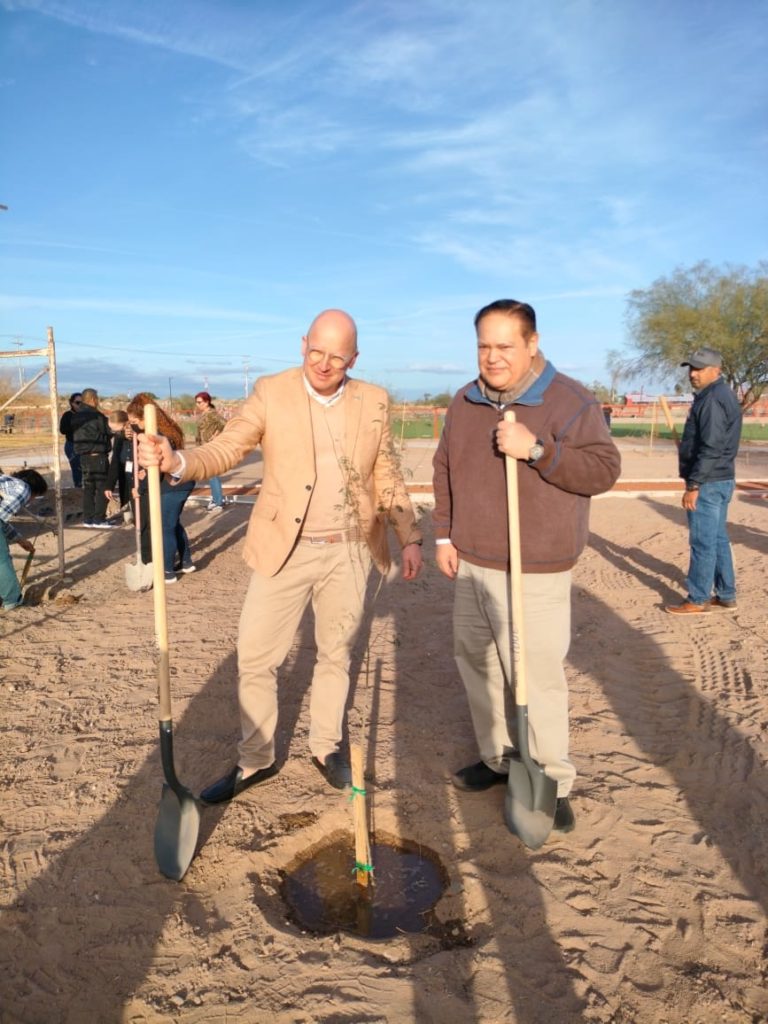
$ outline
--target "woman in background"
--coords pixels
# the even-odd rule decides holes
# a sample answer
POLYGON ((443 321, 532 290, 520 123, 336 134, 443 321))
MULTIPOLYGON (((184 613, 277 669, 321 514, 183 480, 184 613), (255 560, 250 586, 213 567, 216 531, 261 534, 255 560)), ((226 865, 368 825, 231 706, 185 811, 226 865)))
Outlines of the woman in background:
POLYGON ((70 465, 74 488, 82 489, 82 473, 79 455, 75 454, 71 422, 73 414, 79 411, 82 405, 82 396, 81 392, 71 393, 69 400, 69 409, 65 411, 60 420, 59 430, 65 437, 64 451, 70 465))
MULTIPOLYGON (((207 391, 201 391, 195 395, 196 414, 200 417, 196 433, 196 441, 198 445, 206 443, 222 431, 225 425, 223 420, 216 411, 210 395, 207 391)), ((209 513, 220 513, 225 503, 223 496, 221 481, 217 475, 209 479, 211 499, 207 507, 209 513)))
MULTIPOLYGON (((195 571, 188 536, 180 520, 183 508, 194 486, 194 480, 174 485, 161 474, 161 499, 165 580, 167 585, 177 582, 177 572, 190 573, 195 571)), ((167 438, 175 451, 184 448, 183 432, 177 423, 171 419, 148 393, 140 393, 133 398, 126 410, 132 428, 143 432, 145 428, 144 417, 145 406, 150 403, 156 405, 158 433, 167 438)), ((152 561, 151 552, 148 492, 146 474, 139 481, 139 495, 142 527, 141 532, 142 561, 148 563, 152 561)))

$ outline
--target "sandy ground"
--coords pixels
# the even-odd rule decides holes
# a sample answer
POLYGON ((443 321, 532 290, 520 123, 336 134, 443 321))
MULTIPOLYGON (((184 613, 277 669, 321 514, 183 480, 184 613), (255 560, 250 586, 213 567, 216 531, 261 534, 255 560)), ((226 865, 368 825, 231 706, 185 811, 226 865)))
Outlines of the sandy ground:
MULTIPOLYGON (((136 555, 131 528, 104 533, 68 526, 65 547, 72 581, 55 600, 0 618, 2 742, 0 749, 0 1022, 29 1024, 139 1022, 323 1024, 519 1024, 756 1022, 768 1020, 768 625, 766 621, 768 502, 761 491, 740 491, 729 516, 741 591, 738 612, 681 621, 662 612, 662 605, 680 598, 688 541, 678 494, 642 488, 640 496, 609 496, 593 502, 591 545, 575 572, 573 642, 569 660, 577 830, 531 853, 503 827, 503 787, 472 796, 452 789, 448 774, 476 758, 467 707, 451 654, 451 586, 434 567, 429 507, 423 509, 428 570, 414 585, 394 578, 380 591, 354 661, 349 733, 357 739, 370 708, 365 742, 373 836, 402 836, 437 853, 449 880, 435 911, 445 930, 378 941, 345 933, 307 934, 290 922, 279 892, 281 873, 297 856, 335 832, 353 834, 348 798, 328 788, 307 757, 308 685, 313 655, 310 618, 306 618, 280 677, 279 776, 227 806, 203 809, 199 850, 182 883, 159 875, 152 847, 162 775, 158 754, 152 595, 127 591, 123 567, 136 555)), ((234 645, 237 617, 248 575, 239 555, 249 508, 237 503, 215 518, 192 506, 185 514, 199 570, 168 590, 176 763, 181 780, 196 793, 233 763, 237 733, 234 645)), ((674 479, 671 453, 625 450, 625 479, 674 479)), ((43 539, 30 580, 45 583, 55 570, 55 541, 43 539)), ((414 480, 432 454, 413 446, 414 480)), ((746 475, 768 477, 754 458, 746 475)))

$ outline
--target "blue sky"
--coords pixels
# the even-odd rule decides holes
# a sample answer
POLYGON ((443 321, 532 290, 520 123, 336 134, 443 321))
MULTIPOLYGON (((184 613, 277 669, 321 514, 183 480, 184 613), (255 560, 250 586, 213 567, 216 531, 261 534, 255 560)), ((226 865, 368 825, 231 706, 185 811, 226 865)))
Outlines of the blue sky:
POLYGON ((542 349, 559 368, 583 381, 606 380, 605 352, 624 347, 627 292, 699 260, 752 266, 768 256, 768 6, 761 0, 574 0, 395 0, 275 3, 239 0, 0 0, 0 200, 9 210, 0 213, 0 350, 44 341, 46 325, 55 327, 61 391, 93 385, 105 392, 209 390, 218 395, 242 395, 246 380, 297 363, 301 335, 316 312, 333 305, 346 309, 358 320, 361 352, 355 372, 406 397, 455 389, 475 374, 473 315, 486 302, 506 296, 531 302, 538 312, 542 349))

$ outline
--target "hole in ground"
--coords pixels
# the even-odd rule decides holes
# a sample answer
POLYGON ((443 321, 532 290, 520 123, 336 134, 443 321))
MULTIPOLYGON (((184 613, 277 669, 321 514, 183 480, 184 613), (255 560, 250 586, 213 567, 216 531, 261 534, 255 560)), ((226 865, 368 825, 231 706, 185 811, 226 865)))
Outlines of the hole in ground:
POLYGON ((460 921, 439 922, 433 910, 447 887, 448 875, 437 854, 427 847, 412 841, 381 834, 371 841, 372 884, 362 887, 357 884, 355 876, 355 854, 352 836, 339 830, 296 857, 281 873, 280 894, 288 909, 290 919, 303 930, 321 934, 342 931, 374 939, 386 939, 405 933, 429 933, 437 936, 446 947, 469 944, 460 921))

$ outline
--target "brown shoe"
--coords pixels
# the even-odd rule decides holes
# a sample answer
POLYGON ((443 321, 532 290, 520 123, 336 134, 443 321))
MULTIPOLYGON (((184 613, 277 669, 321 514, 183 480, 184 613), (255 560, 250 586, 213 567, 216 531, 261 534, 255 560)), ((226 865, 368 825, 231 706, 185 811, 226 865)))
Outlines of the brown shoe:
POLYGON ((664 610, 669 613, 682 615, 693 614, 707 614, 711 612, 711 604, 698 604, 688 601, 686 601, 678 605, 670 606, 665 606, 664 610))
POLYGON ((736 610, 737 606, 736 600, 726 600, 716 596, 710 599, 710 605, 713 607, 731 611, 736 610))

